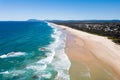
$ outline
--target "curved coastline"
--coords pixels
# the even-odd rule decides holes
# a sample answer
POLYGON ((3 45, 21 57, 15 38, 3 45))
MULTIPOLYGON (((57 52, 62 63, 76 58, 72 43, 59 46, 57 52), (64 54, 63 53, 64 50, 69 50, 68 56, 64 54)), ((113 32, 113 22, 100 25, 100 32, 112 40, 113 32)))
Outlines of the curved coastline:
POLYGON ((120 54, 120 46, 118 45, 117 45, 110 40, 105 37, 103 37, 91 34, 81 31, 70 28, 66 26, 61 25, 57 25, 52 23, 51 24, 57 27, 59 27, 63 29, 63 32, 67 33, 67 42, 66 46, 65 51, 67 54, 71 62, 71 66, 69 71, 70 75, 70 79, 73 80, 77 80, 81 79, 86 80, 99 80, 97 79, 106 80, 118 80, 120 79, 119 74, 120 76, 120 64, 119 66, 120 57, 119 52, 120 54))
POLYGON ((66 42, 66 35, 63 33, 62 32, 61 28, 59 28, 55 26, 50 24, 49 22, 48 24, 49 26, 53 28, 54 28, 54 35, 52 35, 53 39, 55 37, 56 38, 55 42, 56 46, 54 52, 55 50, 54 59, 52 61, 52 63, 51 63, 54 67, 57 72, 58 72, 56 78, 55 76, 55 80, 70 80, 69 70, 71 65, 70 61, 68 57, 65 52, 66 42))

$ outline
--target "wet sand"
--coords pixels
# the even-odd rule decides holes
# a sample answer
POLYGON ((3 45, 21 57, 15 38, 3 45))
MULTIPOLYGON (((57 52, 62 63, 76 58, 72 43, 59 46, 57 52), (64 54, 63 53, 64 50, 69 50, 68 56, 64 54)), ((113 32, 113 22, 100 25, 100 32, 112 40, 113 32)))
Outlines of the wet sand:
POLYGON ((69 73, 70 75, 70 79, 73 80, 120 80, 120 46, 118 45, 117 45, 110 40, 105 37, 103 37, 95 35, 80 31, 70 28, 65 26, 52 24, 53 25, 57 27, 63 28, 63 32, 65 33, 67 38, 66 42, 67 42, 65 50, 71 62, 71 65, 69 73))

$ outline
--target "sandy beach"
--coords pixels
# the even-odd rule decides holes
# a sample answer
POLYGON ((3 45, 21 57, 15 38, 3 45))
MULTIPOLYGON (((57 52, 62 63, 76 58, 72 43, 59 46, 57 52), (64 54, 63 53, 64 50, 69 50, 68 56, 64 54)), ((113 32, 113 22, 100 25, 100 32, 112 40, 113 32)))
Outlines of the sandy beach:
POLYGON ((67 38, 66 43, 67 43, 66 46, 65 50, 71 62, 71 65, 69 73, 70 75, 70 79, 73 80, 120 80, 120 45, 118 45, 114 43, 110 40, 105 37, 100 36, 91 34, 81 31, 76 30, 68 27, 67 26, 52 24, 51 22, 51 25, 58 27, 63 28, 63 32, 65 33, 67 38))

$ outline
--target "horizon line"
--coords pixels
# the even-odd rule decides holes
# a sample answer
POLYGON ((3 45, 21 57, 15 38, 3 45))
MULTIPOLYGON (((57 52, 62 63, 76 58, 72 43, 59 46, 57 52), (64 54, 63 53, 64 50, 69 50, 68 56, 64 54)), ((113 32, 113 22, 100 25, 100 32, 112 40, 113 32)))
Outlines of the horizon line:
POLYGON ((24 20, 0 20, 1 21, 24 21, 35 20, 48 21, 52 21, 56 20, 57 22, 57 20, 62 21, 73 21, 71 20, 76 21, 87 21, 92 20, 90 21, 94 20, 98 21, 99 20, 120 20, 120 19, 28 19, 24 20))

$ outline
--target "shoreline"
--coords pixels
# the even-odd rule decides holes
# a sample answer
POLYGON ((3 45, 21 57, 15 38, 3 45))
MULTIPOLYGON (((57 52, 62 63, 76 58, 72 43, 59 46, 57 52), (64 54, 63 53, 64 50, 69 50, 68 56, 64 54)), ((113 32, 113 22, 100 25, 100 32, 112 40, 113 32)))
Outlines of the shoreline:
MULTIPOLYGON (((52 35, 53 38, 56 37, 55 39, 54 46, 56 46, 54 50, 55 51, 53 56, 54 56, 52 60, 52 66, 54 66, 54 68, 57 72, 57 74, 55 78, 55 80, 70 80, 69 77, 70 79, 69 75, 69 71, 71 64, 68 57, 65 52, 66 41, 65 43, 66 39, 66 38, 64 34, 63 32, 62 34, 61 28, 56 27, 48 23, 49 26, 53 28, 54 32, 52 35), (64 60, 63 58, 64 56, 64 60)), ((52 49, 52 46, 51 47, 52 49)))
POLYGON ((69 27, 60 25, 52 24, 54 26, 59 27, 63 29, 63 32, 65 32, 67 36, 67 42, 66 46, 65 51, 71 62, 71 66, 69 71, 70 77, 71 80, 80 80, 78 79, 85 80, 99 80, 97 79, 106 80, 118 80, 120 79, 119 74, 120 76, 120 67, 119 63, 120 59, 120 55, 117 53, 120 53, 120 46, 117 45, 110 40, 105 37, 98 36, 93 34, 91 34, 81 31, 70 28, 69 27))

